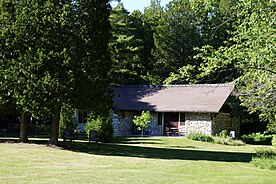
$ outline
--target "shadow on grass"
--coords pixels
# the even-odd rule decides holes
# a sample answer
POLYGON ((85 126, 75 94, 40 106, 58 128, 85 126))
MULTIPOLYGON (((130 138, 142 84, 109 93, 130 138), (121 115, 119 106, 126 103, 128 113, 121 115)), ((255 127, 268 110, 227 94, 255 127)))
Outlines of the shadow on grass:
POLYGON ((62 143, 63 148, 73 151, 97 155, 114 156, 138 157, 143 158, 165 159, 170 160, 174 159, 187 160, 207 160, 212 161, 233 162, 250 162, 252 159, 252 154, 248 153, 224 152, 206 151, 192 150, 178 149, 158 148, 146 147, 125 145, 107 144, 102 144, 79 142, 75 142, 73 143, 62 143))
MULTIPOLYGON (((121 140, 116 140, 112 143, 104 144, 97 143, 79 142, 59 142, 62 148, 70 151, 79 152, 96 155, 115 156, 135 157, 142 158, 164 159, 169 160, 177 159, 182 160, 206 160, 210 161, 233 162, 251 162, 253 154, 247 153, 230 152, 210 151, 195 150, 191 150, 192 146, 182 146, 180 147, 176 146, 172 149, 166 148, 160 148, 136 146, 131 146, 132 142, 128 142, 133 139, 134 144, 140 144, 139 139, 135 138, 125 138, 121 140), (123 143, 127 143, 129 145, 124 145, 123 143), (185 148, 190 148, 189 150, 185 150, 185 148)), ((48 144, 50 140, 46 139, 32 139, 29 143, 40 144, 48 144)), ((17 143, 19 139, 0 139, 0 143, 17 143)), ((151 139, 147 142, 144 138, 143 141, 146 144, 162 144, 158 143, 158 139, 151 139)))
POLYGON ((142 141, 145 144, 150 144, 155 145, 162 144, 160 140, 161 139, 155 138, 150 137, 150 139, 146 139, 148 138, 146 137, 141 138, 140 136, 125 137, 121 136, 123 137, 115 137, 112 141, 112 143, 127 144, 141 144, 142 141))
MULTIPOLYGON (((49 144, 49 138, 29 138, 29 142, 27 143, 40 144, 47 144, 45 145, 49 144)), ((20 142, 18 137, 0 137, 0 143, 18 143, 20 142)))

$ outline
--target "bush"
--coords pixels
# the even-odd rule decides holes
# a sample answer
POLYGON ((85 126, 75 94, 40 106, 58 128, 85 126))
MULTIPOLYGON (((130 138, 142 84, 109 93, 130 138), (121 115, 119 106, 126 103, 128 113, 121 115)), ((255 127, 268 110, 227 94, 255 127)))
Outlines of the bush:
POLYGON ((271 134, 276 134, 276 121, 272 121, 268 123, 266 132, 264 133, 271 134))
POLYGON ((219 144, 225 145, 236 146, 242 146, 246 144, 242 141, 240 140, 233 140, 233 139, 229 137, 223 138, 225 137, 214 137, 214 143, 219 144))
POLYGON ((187 136, 187 138, 192 140, 206 142, 214 142, 214 139, 210 136, 200 133, 189 133, 187 136))
POLYGON ((228 137, 227 130, 223 130, 219 133, 219 137, 226 138, 228 137))
POLYGON ((86 125, 86 131, 88 138, 91 131, 93 130, 97 133, 99 137, 99 141, 102 142, 108 142, 112 139, 113 135, 113 128, 111 119, 108 117, 109 118, 103 117, 93 117, 91 114, 86 125))
POLYGON ((187 138, 197 141, 207 142, 211 142, 213 143, 226 145, 237 146, 242 146, 246 144, 243 141, 239 140, 234 140, 227 136, 227 134, 226 130, 224 131, 222 131, 219 135, 221 136, 211 136, 200 133, 191 133, 187 135, 187 138))
POLYGON ((271 135, 266 135, 259 133, 251 133, 253 134, 245 135, 241 136, 241 140, 242 140, 247 143, 250 144, 265 145, 271 145, 272 137, 271 135))
POLYGON ((276 135, 273 135, 272 144, 274 146, 276 146, 276 135))
POLYGON ((257 151, 256 149, 256 153, 253 157, 251 163, 255 166, 262 169, 267 169, 276 170, 276 150, 272 149, 258 149, 257 151))
POLYGON ((64 104, 62 107, 60 115, 60 119, 59 132, 59 137, 62 138, 64 133, 64 131, 66 127, 70 127, 73 131, 74 130, 76 129, 76 124, 74 122, 75 112, 74 107, 73 109, 70 105, 64 104))
POLYGON ((36 136, 49 136, 51 130, 51 126, 46 124, 36 124, 34 125, 30 125, 28 130, 31 135, 36 136))

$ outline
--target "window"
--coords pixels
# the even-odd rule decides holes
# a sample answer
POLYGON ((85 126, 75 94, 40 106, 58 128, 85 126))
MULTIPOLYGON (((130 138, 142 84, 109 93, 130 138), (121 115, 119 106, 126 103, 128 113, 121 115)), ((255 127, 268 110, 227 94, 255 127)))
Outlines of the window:
POLYGON ((180 126, 185 126, 185 113, 180 113, 180 126))
POLYGON ((162 114, 164 113, 158 113, 158 119, 157 123, 158 125, 162 125, 162 114))

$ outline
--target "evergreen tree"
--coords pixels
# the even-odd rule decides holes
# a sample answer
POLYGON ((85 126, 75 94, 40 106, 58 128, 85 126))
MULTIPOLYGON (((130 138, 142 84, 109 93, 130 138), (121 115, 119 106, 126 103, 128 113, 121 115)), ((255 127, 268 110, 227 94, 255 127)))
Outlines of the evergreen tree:
POLYGON ((138 56, 138 52, 140 48, 137 42, 138 42, 134 36, 135 29, 131 27, 132 22, 128 12, 120 1, 117 6, 113 9, 110 16, 110 20, 112 27, 112 38, 110 42, 110 46, 112 62, 112 69, 111 74, 112 78, 112 83, 117 84, 133 84, 142 83, 143 81, 139 74, 140 68, 141 68, 141 64, 138 56))
MULTIPOLYGON (((57 1, 52 0, 40 1, 31 1, 25 0, 19 1, 13 1, 12 7, 9 3, 10 1, 2 0, 1 3, 2 18, 1 23, 6 26, 1 26, 1 31, 7 34, 1 34, 1 43, 7 47, 2 49, 1 70, 2 77, 8 80, 3 80, 1 84, 2 89, 10 89, 10 91, 6 90, 1 96, 11 96, 22 111, 22 116, 21 120, 25 120, 28 113, 34 116, 46 115, 44 113, 49 113, 53 115, 51 143, 57 145, 58 143, 58 136, 60 112, 63 104, 69 104, 80 109, 88 109, 96 111, 106 110, 109 106, 109 101, 105 94, 108 86, 108 75, 110 68, 110 58, 108 50, 108 41, 110 37, 110 24, 108 20, 110 7, 107 1, 98 0, 92 1, 85 0, 73 1, 69 0, 57 1), (13 21, 9 21, 9 11, 15 12, 13 21)), ((25 135, 24 142, 26 141, 26 128, 22 128, 21 133, 25 135)))
POLYGON ((193 47, 198 47, 202 45, 201 36, 200 31, 196 25, 193 21, 193 15, 191 11, 190 2, 185 0, 174 0, 167 6, 165 14, 162 16, 154 37, 155 42, 154 55, 157 59, 156 63, 158 71, 158 75, 161 76, 162 82, 168 77, 170 73, 178 71, 180 67, 190 65, 194 65, 196 61, 192 58, 196 53, 193 47))

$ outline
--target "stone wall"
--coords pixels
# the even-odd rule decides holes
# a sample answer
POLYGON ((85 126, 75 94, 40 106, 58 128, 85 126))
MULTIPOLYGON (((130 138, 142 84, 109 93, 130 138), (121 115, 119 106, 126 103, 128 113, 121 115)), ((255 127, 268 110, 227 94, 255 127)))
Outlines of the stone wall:
POLYGON ((147 129, 145 129, 145 135, 159 136, 163 135, 163 130, 162 125, 158 125, 158 113, 151 113, 151 115, 153 119, 149 124, 147 129))
POLYGON ((133 130, 133 124, 132 122, 134 115, 132 112, 120 111, 116 113, 112 113, 112 120, 114 132, 115 137, 117 135, 131 135, 131 134, 133 130))
POLYGON ((214 136, 215 134, 219 134, 222 130, 227 130, 228 136, 230 132, 231 131, 235 131, 235 137, 239 137, 240 135, 240 122, 239 117, 231 117, 230 113, 222 113, 222 112, 214 116, 213 121, 214 119, 214 122, 212 126, 214 136))
POLYGON ((179 134, 184 136, 190 133, 202 133, 207 135, 211 135, 212 133, 212 119, 210 114, 200 113, 185 113, 185 126, 180 126, 179 129, 179 134))
MULTIPOLYGON (((134 114, 133 112, 125 111, 120 111, 116 113, 112 113, 112 117, 114 133, 115 136, 124 135, 130 135, 135 133, 136 132, 135 127, 132 121, 134 116, 134 114)), ((147 127, 144 131, 144 135, 155 135, 155 136, 159 135, 163 135, 162 126, 163 125, 157 125, 158 118, 158 114, 156 113, 151 113, 153 120, 149 123, 148 128, 147 127)))

